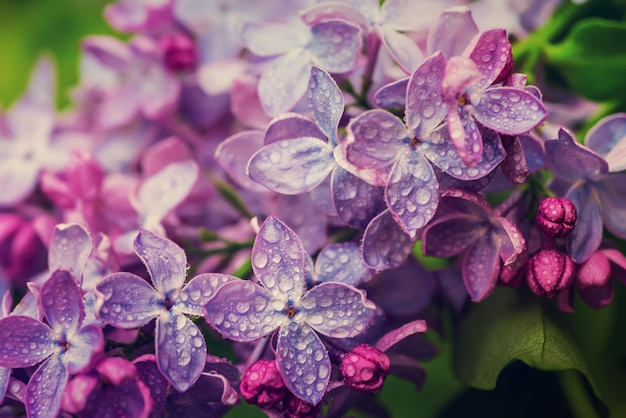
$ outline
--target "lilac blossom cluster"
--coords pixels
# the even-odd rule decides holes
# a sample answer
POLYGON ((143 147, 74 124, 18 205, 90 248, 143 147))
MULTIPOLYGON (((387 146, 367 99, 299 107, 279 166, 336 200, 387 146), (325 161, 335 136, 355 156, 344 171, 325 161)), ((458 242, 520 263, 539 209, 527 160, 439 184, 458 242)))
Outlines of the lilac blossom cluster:
MULTIPOLYGON (((380 391, 389 372, 423 386, 426 373, 419 361, 437 354, 435 346, 420 335, 440 314, 430 303, 444 297, 459 312, 468 301, 481 302, 499 285, 528 289, 538 297, 555 298, 563 311, 571 312, 575 289, 589 306, 600 309, 613 301, 613 275, 626 284, 626 258, 602 231, 626 240, 626 114, 616 114, 599 121, 580 144, 569 130, 551 121, 551 103, 514 68, 509 32, 525 36, 518 20, 505 29, 485 18, 478 26, 464 1, 288 1, 120 0, 105 7, 105 18, 117 30, 133 34, 128 41, 98 35, 82 40, 81 81, 72 92, 72 109, 59 114, 54 107, 54 64, 47 56, 38 61, 25 94, 0 117, 0 282, 3 296, 0 324, 0 409, 39 418, 70 414, 81 417, 221 416, 243 399, 271 416, 318 417, 326 404, 328 416, 339 416, 363 398, 380 391), (432 271, 423 266, 418 251, 448 260, 445 268, 432 271), (229 340, 230 361, 213 355, 229 340), (491 193, 506 192, 507 198, 495 205, 491 193)), ((477 1, 475 14, 485 11, 477 1)))

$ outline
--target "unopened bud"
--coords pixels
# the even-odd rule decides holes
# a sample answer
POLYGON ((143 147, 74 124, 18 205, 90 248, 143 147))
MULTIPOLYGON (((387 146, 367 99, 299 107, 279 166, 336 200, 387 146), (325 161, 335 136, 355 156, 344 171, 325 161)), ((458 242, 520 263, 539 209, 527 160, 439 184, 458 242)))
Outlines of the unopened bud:
POLYGON ((543 232, 549 236, 554 237, 563 237, 570 233, 574 228, 577 217, 577 212, 575 207, 569 199, 551 197, 545 199, 540 203, 536 217, 536 223, 543 232))
POLYGON ((173 34, 171 35, 167 35, 160 39, 160 44, 166 67, 173 71, 186 71, 193 70, 197 64, 197 51, 194 42, 188 37, 182 34, 173 34))
POLYGON ((388 356, 384 353, 376 348, 366 344, 362 344, 355 347, 348 353, 342 356, 340 368, 342 375, 347 386, 355 390, 373 393, 379 392, 383 385, 384 380, 390 372, 390 361, 388 356))
POLYGON ((276 361, 261 359, 249 367, 244 374, 240 387, 242 397, 250 404, 256 405, 262 409, 270 409, 279 407, 279 405, 289 393, 279 372, 276 366, 276 361))
POLYGON ((532 256, 528 261, 526 267, 526 276, 527 282, 531 290, 536 294, 540 296, 553 297, 568 286, 573 281, 575 270, 575 265, 572 259, 566 254, 554 249, 544 249, 532 256))
POLYGON ((305 401, 300 399, 293 395, 291 395, 287 403, 287 410, 285 414, 286 418, 313 418, 317 416, 320 409, 320 405, 316 406, 309 403, 305 401))

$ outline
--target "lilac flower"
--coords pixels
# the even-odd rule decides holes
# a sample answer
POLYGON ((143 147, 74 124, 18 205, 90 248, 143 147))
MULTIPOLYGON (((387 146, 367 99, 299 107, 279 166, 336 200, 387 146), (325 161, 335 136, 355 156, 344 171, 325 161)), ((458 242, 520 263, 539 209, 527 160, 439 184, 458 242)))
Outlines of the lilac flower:
POLYGON ((155 343, 159 369, 172 385, 180 392, 187 390, 199 377, 203 370, 206 358, 206 344, 198 327, 184 315, 201 315, 201 308, 213 294, 215 287, 228 279, 218 274, 205 274, 197 276, 184 285, 187 266, 186 255, 180 247, 168 239, 145 230, 140 230, 134 242, 134 249, 148 270, 153 286, 138 276, 131 273, 120 272, 109 275, 96 286, 97 303, 96 308, 99 317, 106 323, 126 329, 139 327, 156 318, 155 343))
POLYGON ((276 357, 278 369, 289 390, 299 398, 317 406, 324 395, 330 378, 331 364, 326 350, 316 332, 334 338, 344 338, 354 336, 365 330, 375 311, 374 305, 366 299, 364 293, 351 286, 339 283, 327 282, 305 292, 305 252, 297 235, 276 218, 269 217, 260 228, 252 253, 252 268, 261 285, 249 281, 233 280, 223 285, 204 308, 206 318, 224 337, 237 341, 252 341, 265 336, 278 329, 278 340, 276 348, 276 357))
POLYGON ((463 253, 463 279, 472 300, 479 301, 487 297, 495 287, 502 264, 506 266, 514 263, 526 250, 525 241, 520 231, 510 220, 501 216, 489 206, 482 196, 458 190, 450 190, 442 193, 442 200, 452 210, 436 219, 423 230, 423 250, 425 255, 441 257, 448 257, 463 253))
POLYGON ((104 10, 104 14, 109 24, 118 30, 126 32, 153 32, 164 27, 172 21, 172 0, 118 0, 117 2, 106 6, 104 10))
POLYGON ((578 144, 566 130, 560 129, 558 139, 545 141, 547 167, 553 171, 555 179, 550 186, 558 194, 570 200, 577 209, 578 219, 575 227, 567 238, 568 252, 577 263, 583 262, 595 251, 599 248, 602 239, 603 225, 613 234, 621 238, 626 238, 626 174, 610 173, 608 163, 603 157, 608 155, 617 143, 611 135, 607 135, 605 123, 613 123, 614 119, 604 119, 598 123, 585 139, 592 148, 578 144))
POLYGON ((71 274, 64 270, 56 270, 42 287, 40 297, 41 305, 49 326, 33 318, 19 315, 11 315, 0 320, 0 366, 15 368, 32 366, 44 361, 31 377, 26 389, 25 401, 28 417, 56 417, 60 409, 63 391, 67 383, 69 374, 78 372, 88 367, 94 355, 102 350, 104 341, 100 327, 93 325, 83 326, 84 312, 81 291, 71 274))

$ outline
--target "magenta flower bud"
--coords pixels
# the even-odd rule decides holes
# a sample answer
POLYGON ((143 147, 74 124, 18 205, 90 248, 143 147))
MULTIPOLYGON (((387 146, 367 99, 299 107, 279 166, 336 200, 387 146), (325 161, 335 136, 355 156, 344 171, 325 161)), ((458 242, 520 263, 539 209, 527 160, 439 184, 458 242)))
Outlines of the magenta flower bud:
POLYGON ((342 375, 347 386, 355 390, 366 392, 374 393, 378 392, 382 388, 384 380, 390 372, 390 361, 388 356, 384 353, 376 348, 366 344, 362 344, 355 347, 348 353, 342 357, 340 368, 342 375))
POLYGON ((276 361, 261 359, 250 366, 246 371, 241 382, 240 387, 241 395, 248 403, 256 405, 262 409, 270 409, 278 407, 278 403, 282 402, 289 393, 279 372, 276 365, 276 361))
POLYGON ((287 403, 287 410, 285 416, 287 418, 313 418, 317 416, 321 406, 315 406, 311 404, 292 395, 289 399, 287 403))
POLYGON ((575 272, 575 265, 570 256, 557 250, 551 249, 544 249, 532 256, 528 261, 526 267, 526 280, 531 290, 536 294, 540 296, 553 297, 562 290, 566 288, 573 280, 575 272))
POLYGON ((197 64, 197 51, 194 42, 188 37, 182 34, 169 34, 160 39, 160 47, 163 52, 164 62, 167 68, 173 71, 186 71, 193 70, 197 64))
POLYGON ((551 197, 545 199, 540 203, 536 217, 536 223, 543 232, 549 236, 554 237, 563 237, 570 233, 574 228, 577 217, 577 212, 575 207, 569 199, 551 197))

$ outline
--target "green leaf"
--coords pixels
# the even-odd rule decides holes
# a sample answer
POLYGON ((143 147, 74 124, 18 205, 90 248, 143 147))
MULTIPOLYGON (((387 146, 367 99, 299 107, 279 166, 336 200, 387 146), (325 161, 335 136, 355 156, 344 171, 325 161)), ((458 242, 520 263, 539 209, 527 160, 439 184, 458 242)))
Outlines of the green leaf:
POLYGON ((604 398, 581 351, 557 312, 550 310, 542 299, 508 288, 500 288, 493 295, 483 302, 473 305, 469 312, 459 322, 455 339, 454 364, 455 372, 461 381, 479 389, 493 389, 496 385, 497 378, 504 367, 515 360, 520 360, 532 367, 545 371, 576 370, 586 377, 598 399, 604 402, 604 398))
POLYGON ((567 82, 571 89, 591 100, 600 101, 619 99, 626 89, 626 43, 622 41, 626 38, 626 22, 621 22, 596 18, 590 18, 578 22, 563 41, 558 44, 545 46, 544 53, 546 62, 560 72, 567 82))

